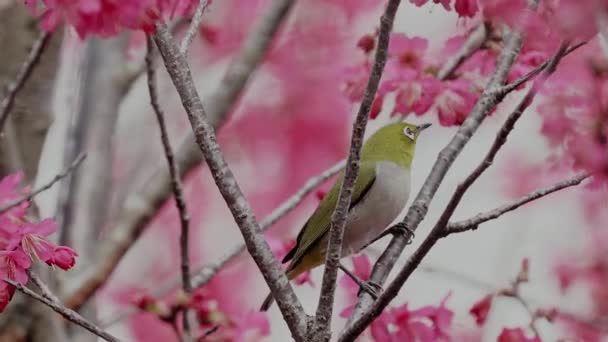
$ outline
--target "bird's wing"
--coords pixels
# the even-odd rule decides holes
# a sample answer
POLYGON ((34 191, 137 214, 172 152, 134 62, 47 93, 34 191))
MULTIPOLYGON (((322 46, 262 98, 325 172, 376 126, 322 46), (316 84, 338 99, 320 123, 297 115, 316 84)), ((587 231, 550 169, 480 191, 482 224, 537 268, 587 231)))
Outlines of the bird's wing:
MULTIPOLYGON (((340 172, 335 184, 322 200, 315 211, 304 225, 297 237, 296 245, 285 257, 282 262, 286 262, 293 259, 292 266, 298 263, 300 258, 317 242, 330 230, 331 217, 335 209, 339 195, 340 187, 343 181, 344 173, 340 172), (316 229, 312 229, 312 227, 320 227, 316 229)), ((376 178, 376 172, 375 163, 369 162, 362 162, 360 168, 358 177, 354 187, 353 193, 349 210, 362 200, 372 186, 376 178)))

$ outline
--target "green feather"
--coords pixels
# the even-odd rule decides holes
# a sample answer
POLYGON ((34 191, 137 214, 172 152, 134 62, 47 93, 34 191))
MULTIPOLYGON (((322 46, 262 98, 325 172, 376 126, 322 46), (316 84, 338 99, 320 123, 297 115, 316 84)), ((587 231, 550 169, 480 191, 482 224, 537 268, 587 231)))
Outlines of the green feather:
MULTIPOLYGON (((282 261, 285 262, 293 258, 292 267, 296 265, 304 254, 325 234, 329 231, 331 220, 331 216, 334 212, 339 195, 340 188, 343 181, 344 173, 340 172, 337 181, 328 193, 323 198, 316 210, 305 224, 298 236, 296 246, 288 253, 282 261)), ((376 162, 362 162, 356 182, 353 191, 350 208, 354 207, 359 202, 360 202, 371 187, 376 177, 376 162)))
MULTIPOLYGON (((376 132, 367 140, 362 148, 360 170, 354 188, 349 210, 362 200, 375 181, 376 175, 376 166, 378 162, 385 161, 393 162, 409 170, 414 156, 415 142, 404 134, 404 129, 409 128, 415 131, 417 126, 401 122, 384 126, 376 132)), ((296 246, 283 258, 283 263, 291 260, 290 269, 294 268, 308 252, 330 230, 331 217, 335 209, 344 175, 342 171, 332 188, 325 196, 315 211, 302 228, 297 238, 296 246)))

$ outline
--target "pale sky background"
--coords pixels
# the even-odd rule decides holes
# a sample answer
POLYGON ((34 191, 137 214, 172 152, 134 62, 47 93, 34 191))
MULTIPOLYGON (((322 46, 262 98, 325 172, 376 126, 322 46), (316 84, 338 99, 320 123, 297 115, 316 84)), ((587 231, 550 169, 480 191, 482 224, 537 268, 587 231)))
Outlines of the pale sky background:
MULTIPOLYGON (((527 257, 531 260, 530 283, 523 286, 523 292, 532 304, 544 307, 558 306, 573 312, 585 312, 584 293, 566 298, 561 295, 551 272, 556 254, 584 245, 584 223, 575 190, 566 190, 483 225, 476 231, 450 237, 439 242, 424 261, 425 265, 462 274, 497 287, 507 287, 517 274, 522 258, 527 257)), ((510 201, 503 193, 507 157, 516 154, 530 160, 542 160, 548 151, 545 141, 539 133, 540 118, 531 110, 524 114, 495 163, 477 182, 466 195, 454 217, 459 220, 510 201)), ((472 304, 488 292, 483 290, 449 276, 417 270, 401 292, 397 304, 408 300, 413 308, 430 304, 436 305, 451 290, 448 307, 456 312, 453 327, 470 327, 474 323, 468 311, 472 304)), ((502 122, 513 105, 503 105, 501 111, 488 118, 458 158, 445 179, 417 233, 414 244, 408 247, 398 267, 422 240, 438 217, 456 186, 477 164, 486 152, 502 122)), ((59 171, 63 145, 61 141, 66 124, 65 115, 69 110, 66 104, 76 95, 70 70, 63 70, 61 83, 55 105, 56 117, 44 151, 38 183, 43 183, 50 179, 59 171)), ((452 28, 456 17, 447 14, 436 4, 417 9, 404 0, 394 30, 411 35, 422 35, 431 39, 452 28)), ((421 118, 411 117, 413 123, 430 122, 434 124, 419 141, 413 168, 413 193, 410 200, 415 196, 441 148, 445 146, 457 129, 438 126, 436 116, 428 115, 421 118)), ((510 299, 495 300, 488 324, 484 327, 484 341, 494 341, 503 326, 526 326, 529 321, 528 315, 518 303, 510 299)), ((275 304, 270 312, 273 335, 268 341, 288 341, 289 334, 275 304)), ((138 82, 132 96, 121 109, 126 113, 148 103, 145 82, 138 82)), ((308 313, 316 308, 319 286, 312 288, 305 286, 296 287, 296 291, 308 313)), ((225 66, 222 62, 211 75, 196 73, 200 91, 206 95, 212 90, 225 66)), ((57 193, 55 188, 37 199, 43 215, 52 215, 54 199, 57 193)), ((551 341, 562 336, 554 326, 541 321, 539 327, 544 340, 551 341)), ((369 253, 374 259, 389 240, 385 239, 371 247, 376 253, 369 253)), ((120 327, 114 327, 112 332, 128 341, 128 331, 120 327)), ((385 122, 380 119, 369 123, 368 134, 385 122)), ((322 268, 312 272, 317 285, 321 283, 322 268)), ((78 57, 72 54, 64 56, 69 67, 78 57)), ((177 105, 175 93, 171 91, 166 102, 177 105)), ((336 318, 334 331, 338 331, 344 321, 336 318)), ((220 222, 231 219, 219 216, 211 219, 220 222)), ((232 237, 240 237, 235 227, 232 237)), ((338 303, 336 313, 343 306, 338 303)), ((129 126, 122 119, 121 125, 129 126)), ((222 237, 228 242, 231 237, 222 237)))

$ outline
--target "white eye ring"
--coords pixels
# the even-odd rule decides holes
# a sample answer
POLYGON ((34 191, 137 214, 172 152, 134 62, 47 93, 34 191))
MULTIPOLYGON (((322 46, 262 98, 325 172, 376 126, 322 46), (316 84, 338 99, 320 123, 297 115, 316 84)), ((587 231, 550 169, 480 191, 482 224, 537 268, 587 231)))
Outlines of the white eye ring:
POLYGON ((413 130, 409 127, 405 127, 403 131, 404 135, 410 139, 411 141, 415 140, 415 134, 413 130))

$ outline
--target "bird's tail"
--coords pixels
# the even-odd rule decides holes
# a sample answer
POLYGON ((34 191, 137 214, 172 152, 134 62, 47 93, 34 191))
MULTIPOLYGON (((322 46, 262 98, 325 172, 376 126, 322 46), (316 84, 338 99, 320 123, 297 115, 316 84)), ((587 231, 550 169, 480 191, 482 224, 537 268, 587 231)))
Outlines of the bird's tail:
POLYGON ((272 295, 272 293, 269 293, 262 304, 260 308, 260 311, 265 312, 263 311, 267 311, 274 302, 274 298, 272 295))
MULTIPOLYGON (((286 271, 286 274, 289 280, 293 279, 306 270, 303 268, 301 263, 297 263, 295 264, 292 262, 289 266, 286 271)), ((274 298, 272 294, 272 292, 270 292, 266 297, 260 308, 262 312, 266 311, 271 307, 274 302, 274 298)))

